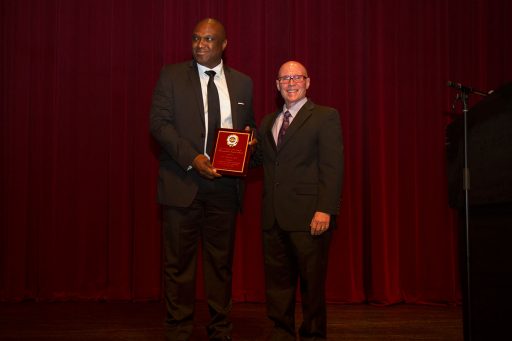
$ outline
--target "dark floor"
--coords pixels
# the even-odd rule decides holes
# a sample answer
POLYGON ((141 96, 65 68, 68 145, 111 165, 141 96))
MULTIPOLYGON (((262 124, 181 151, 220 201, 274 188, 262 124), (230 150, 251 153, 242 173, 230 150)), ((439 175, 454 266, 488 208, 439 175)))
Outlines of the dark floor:
MULTIPOLYGON (((165 340, 163 333, 164 306, 160 303, 43 303, 28 302, 24 303, 0 303, 0 340, 165 340)), ((385 307, 366 305, 338 305, 330 304, 328 308, 328 332, 329 340, 462 340, 462 315, 460 307, 412 305, 400 305, 385 307)), ((236 303, 233 308, 232 319, 234 323, 233 339, 237 341, 248 340, 266 340, 271 330, 272 325, 266 318, 264 304, 244 303, 236 303)), ((208 318, 205 303, 201 302, 197 306, 196 320, 193 340, 206 340, 205 328, 208 318)), ((300 322, 300 312, 296 318, 300 322)))

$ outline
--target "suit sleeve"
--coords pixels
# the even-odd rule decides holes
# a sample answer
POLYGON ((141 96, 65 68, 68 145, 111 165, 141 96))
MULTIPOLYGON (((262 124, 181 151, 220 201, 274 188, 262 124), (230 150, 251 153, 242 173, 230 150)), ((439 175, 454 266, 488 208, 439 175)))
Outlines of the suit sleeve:
POLYGON ((317 211, 323 212, 335 215, 339 213, 340 207, 343 176, 344 164, 342 134, 341 125, 338 111, 333 110, 328 113, 327 119, 322 122, 318 137, 318 157, 319 179, 319 192, 317 204, 317 211))
POLYGON ((160 77, 154 90, 150 115, 150 129, 151 133, 165 151, 185 170, 191 165, 193 160, 199 153, 192 147, 189 141, 181 137, 175 125, 177 110, 174 97, 175 95, 174 83, 171 75, 171 71, 169 67, 164 67, 160 73, 160 77))
POLYGON ((268 121, 267 117, 264 117, 260 125, 259 129, 256 130, 256 132, 255 136, 257 140, 258 141, 254 147, 254 150, 251 156, 250 162, 249 165, 250 168, 254 168, 262 166, 263 162, 263 150, 262 146, 265 132, 266 130, 267 124, 266 122, 268 121))

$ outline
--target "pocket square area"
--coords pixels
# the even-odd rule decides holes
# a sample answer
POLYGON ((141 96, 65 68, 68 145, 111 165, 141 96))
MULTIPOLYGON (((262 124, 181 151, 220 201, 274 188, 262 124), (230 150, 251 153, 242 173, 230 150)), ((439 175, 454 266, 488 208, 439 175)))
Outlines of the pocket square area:
POLYGON ((241 102, 236 103, 239 105, 245 105, 245 103, 241 102))

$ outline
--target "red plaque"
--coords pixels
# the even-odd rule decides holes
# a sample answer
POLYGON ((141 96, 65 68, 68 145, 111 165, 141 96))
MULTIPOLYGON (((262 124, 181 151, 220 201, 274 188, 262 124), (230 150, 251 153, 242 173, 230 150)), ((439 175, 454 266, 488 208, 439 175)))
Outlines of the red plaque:
POLYGON ((212 164, 219 174, 234 176, 247 176, 248 163, 250 156, 249 142, 251 141, 252 135, 252 131, 245 131, 222 128, 218 129, 215 143, 213 151, 212 164))

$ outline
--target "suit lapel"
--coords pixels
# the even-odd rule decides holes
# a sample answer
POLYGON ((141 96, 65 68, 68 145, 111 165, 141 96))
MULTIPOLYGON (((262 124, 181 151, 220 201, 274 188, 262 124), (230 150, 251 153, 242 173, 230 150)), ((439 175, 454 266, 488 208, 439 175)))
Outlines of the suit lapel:
POLYGON ((224 74, 229 94, 231 111, 232 123, 234 129, 241 129, 244 127, 239 127, 239 113, 237 110, 238 106, 236 102, 236 98, 235 93, 236 85, 232 75, 231 71, 228 67, 224 65, 223 70, 224 68, 224 74))
POLYGON ((312 114, 312 109, 314 108, 314 104, 308 100, 299 111, 286 131, 286 133, 283 138, 282 144, 280 149, 284 148, 287 143, 293 138, 293 136, 309 118, 312 114))
POLYGON ((275 122, 278 117, 280 113, 281 112, 276 112, 273 116, 273 118, 269 120, 269 122, 268 126, 266 130, 266 137, 269 141, 269 144, 273 147, 274 151, 277 151, 276 141, 275 140, 272 131, 273 125, 274 127, 275 122))
POLYGON ((188 70, 188 75, 193 92, 198 106, 198 112, 204 127, 205 124, 204 108, 202 92, 201 88, 201 84, 196 63, 192 61, 188 70))

